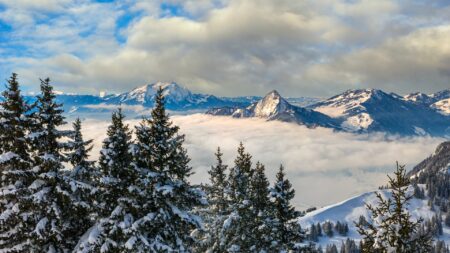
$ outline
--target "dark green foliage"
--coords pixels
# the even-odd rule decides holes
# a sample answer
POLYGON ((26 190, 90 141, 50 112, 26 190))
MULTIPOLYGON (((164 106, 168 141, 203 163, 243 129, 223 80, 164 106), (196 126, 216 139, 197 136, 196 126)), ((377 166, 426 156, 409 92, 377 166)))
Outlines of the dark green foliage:
POLYGON ((360 251, 357 245, 354 240, 347 238, 344 243, 343 241, 341 245, 340 253, 359 253, 360 251))
POLYGON ((132 197, 129 187, 134 185, 137 174, 134 168, 131 164, 132 158, 130 151, 131 139, 131 132, 128 126, 124 122, 124 116, 120 109, 112 114, 112 119, 107 131, 107 137, 103 142, 103 147, 100 154, 98 173, 96 181, 98 191, 96 195, 95 206, 97 212, 98 220, 91 230, 95 233, 88 236, 96 239, 86 242, 80 242, 78 250, 88 252, 97 252, 101 249, 107 252, 124 252, 126 249, 124 245, 129 237, 126 231, 129 230, 135 218, 133 210, 136 211, 133 207, 137 202, 132 197))
POLYGON ((327 245, 325 252, 326 253, 338 253, 338 251, 336 245, 332 244, 334 245, 327 245))
POLYGON ((324 234, 325 235, 329 237, 333 237, 334 233, 333 230, 333 226, 332 222, 328 221, 327 221, 322 224, 322 230, 324 234))
POLYGON ((251 199, 250 182, 254 172, 252 168, 251 155, 245 152, 245 148, 241 142, 238 150, 238 154, 235 160, 235 165, 231 168, 228 181, 229 183, 229 194, 230 202, 228 214, 223 229, 223 242, 225 249, 231 252, 251 252, 252 247, 254 247, 253 230, 252 224, 254 217, 254 213, 252 209, 251 199))
POLYGON ((410 183, 405 174, 405 167, 397 164, 397 168, 394 173, 394 177, 389 177, 389 183, 391 191, 391 197, 387 198, 383 197, 380 192, 376 193, 378 200, 378 206, 366 205, 372 214, 372 219, 377 222, 370 223, 365 226, 361 224, 356 224, 358 231, 363 238, 363 242, 362 252, 385 252, 389 249, 394 249, 396 253, 409 252, 426 252, 430 250, 432 241, 428 235, 418 233, 419 228, 422 221, 412 221, 411 216, 407 210, 408 202, 412 196, 407 195, 407 189, 410 183))
POLYGON ((347 224, 348 223, 337 221, 337 223, 336 223, 334 228, 340 235, 345 236, 346 236, 349 231, 349 228, 347 224))
POLYGON ((218 147, 215 154, 216 158, 216 164, 207 172, 210 176, 210 183, 204 186, 208 201, 208 208, 201 211, 203 221, 205 225, 205 231, 202 232, 196 247, 196 252, 224 252, 225 250, 221 242, 222 235, 223 223, 229 213, 228 203, 230 203, 228 199, 228 184, 226 172, 227 172, 227 165, 224 164, 222 158, 223 154, 218 147))
POLYGON ((275 221, 273 226, 276 232, 275 240, 283 247, 279 250, 289 250, 293 248, 296 243, 302 243, 305 238, 304 232, 300 227, 296 219, 300 216, 300 214, 291 203, 295 195, 295 191, 290 182, 286 177, 283 166, 281 165, 277 174, 273 189, 271 191, 271 195, 274 207, 274 215, 275 221))
POLYGON ((27 188, 31 190, 30 197, 30 205, 28 210, 32 215, 29 225, 30 237, 30 251, 42 251, 63 252, 72 248, 74 242, 71 238, 67 217, 72 213, 72 205, 68 179, 65 174, 62 162, 65 158, 62 152, 66 146, 60 139, 67 136, 71 132, 58 130, 59 127, 65 123, 62 115, 63 111, 60 104, 56 104, 53 88, 49 83, 50 79, 41 80, 41 93, 37 99, 37 110, 35 118, 35 123, 32 130, 31 137, 33 145, 33 156, 35 177, 33 183, 27 188))
POLYGON ((20 251, 28 245, 27 236, 27 232, 30 227, 27 226, 27 209, 29 205, 28 197, 30 193, 27 187, 33 180, 32 166, 29 147, 27 144, 27 136, 31 122, 31 106, 26 103, 22 97, 17 78, 17 76, 14 72, 11 77, 7 82, 6 89, 2 94, 3 100, 0 104, 0 191, 0 252, 7 249, 13 252, 20 251))
POLYGON ((69 162, 73 167, 69 174, 70 178, 69 183, 70 187, 69 191, 71 195, 72 208, 71 215, 67 217, 69 226, 68 233, 71 237, 74 245, 78 242, 79 238, 93 225, 96 218, 97 218, 96 199, 97 190, 94 181, 97 174, 94 166, 94 162, 88 160, 89 154, 88 154, 92 149, 92 140, 84 141, 81 131, 81 121, 78 117, 73 124, 73 131, 69 136, 69 140, 67 143, 67 147, 70 151, 66 155, 69 162))
POLYGON ((447 227, 450 227, 450 211, 448 211, 445 217, 445 218, 444 222, 447 227))
POLYGON ((195 241, 194 237, 191 232, 201 228, 200 218, 192 213, 193 208, 206 204, 203 191, 188 182, 188 178, 192 173, 192 169, 188 164, 190 160, 183 146, 185 136, 178 134, 179 126, 174 126, 165 110, 163 92, 160 88, 156 95, 154 108, 151 113, 152 118, 143 120, 140 126, 136 131, 138 138, 136 160, 137 167, 144 171, 145 177, 140 181, 140 185, 146 186, 147 193, 151 198, 151 202, 144 203, 144 209, 149 211, 144 217, 138 221, 138 233, 146 234, 148 242, 147 248, 152 252, 168 251, 183 252, 189 252, 195 241))

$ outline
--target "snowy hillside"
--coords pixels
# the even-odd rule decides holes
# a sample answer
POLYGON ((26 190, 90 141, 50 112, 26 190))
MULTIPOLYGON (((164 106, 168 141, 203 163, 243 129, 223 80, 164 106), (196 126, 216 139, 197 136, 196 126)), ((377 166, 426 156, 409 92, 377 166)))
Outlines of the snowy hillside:
MULTIPOLYGON (((298 220, 303 228, 309 228, 312 224, 323 223, 327 221, 330 221, 335 224, 337 222, 346 222, 349 227, 349 232, 345 237, 337 233, 332 237, 323 236, 319 238, 318 244, 324 248, 326 245, 331 244, 341 245, 342 241, 348 238, 359 240, 360 236, 357 231, 354 222, 359 220, 359 216, 364 216, 369 223, 371 220, 370 214, 364 204, 370 204, 375 205, 378 203, 374 192, 368 192, 333 205, 327 206, 306 214, 298 220)), ((428 200, 426 199, 422 200, 413 197, 408 208, 414 220, 420 217, 426 219, 430 219, 437 214, 435 211, 431 210, 427 204, 428 200)), ((450 243, 450 228, 444 226, 443 230, 444 234, 437 239, 444 240, 448 243, 450 243)), ((390 196, 389 190, 381 190, 379 191, 385 199, 390 196)), ((412 187, 408 190, 411 195, 413 191, 412 187)))
MULTIPOLYGON (((450 215, 448 211, 450 184, 450 142, 445 142, 438 145, 434 154, 424 160, 411 170, 407 175, 413 182, 409 188, 407 194, 414 197, 410 200, 408 209, 413 219, 423 218, 426 222, 440 215, 443 221, 446 215, 450 215)), ((375 192, 368 192, 339 203, 321 208, 308 213, 304 216, 299 218, 298 221, 303 228, 309 228, 314 224, 320 223, 321 224, 328 221, 334 224, 338 222, 347 224, 349 229, 346 235, 335 233, 333 237, 324 236, 318 237, 318 243, 323 247, 329 244, 333 244, 340 245, 342 241, 348 238, 359 240, 361 238, 354 223, 359 221, 361 216, 371 224, 372 220, 371 214, 366 207, 366 203, 376 207, 378 203, 375 192)), ((437 236, 435 239, 444 241, 450 244, 450 226, 446 225, 441 220, 442 230, 442 234, 437 236)), ((389 189, 376 191, 385 199, 389 198, 391 193, 389 189)))

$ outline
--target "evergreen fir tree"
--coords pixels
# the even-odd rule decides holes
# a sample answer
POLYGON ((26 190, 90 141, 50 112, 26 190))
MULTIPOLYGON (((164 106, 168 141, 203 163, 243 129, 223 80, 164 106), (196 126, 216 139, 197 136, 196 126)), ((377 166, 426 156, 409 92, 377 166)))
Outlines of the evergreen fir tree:
POLYGON ((89 155, 88 154, 92 149, 92 140, 84 141, 81 131, 81 121, 78 117, 73 124, 73 132, 69 135, 69 139, 67 146, 70 152, 66 154, 68 161, 73 167, 68 176, 68 181, 70 186, 70 190, 72 202, 72 211, 69 220, 69 231, 70 239, 76 244, 85 231, 92 226, 96 216, 96 210, 94 207, 95 204, 96 190, 94 183, 94 177, 96 174, 94 168, 94 162, 88 160, 89 155))
POLYGON ((358 228, 358 232, 362 235, 363 239, 362 252, 395 252, 399 253, 408 252, 429 252, 431 248, 432 239, 427 235, 418 234, 418 230, 422 221, 412 221, 411 216, 406 208, 412 196, 407 194, 407 190, 410 182, 406 176, 405 167, 401 166, 397 162, 397 168, 394 173, 395 177, 389 177, 389 183, 391 191, 391 197, 386 199, 378 191, 376 194, 379 202, 377 206, 367 205, 372 214, 373 223, 368 223, 366 227, 361 224, 355 224, 358 228))
POLYGON ((230 198, 229 211, 222 230, 222 238, 225 249, 229 252, 251 252, 254 245, 252 226, 253 218, 254 220, 250 194, 250 181, 253 175, 251 155, 245 152, 245 148, 241 142, 238 149, 238 155, 235 161, 235 166, 231 168, 228 181, 230 190, 229 189, 230 198))
POLYGON ((210 176, 210 185, 207 187, 208 201, 214 213, 222 214, 226 211, 228 204, 227 196, 228 182, 226 176, 227 165, 224 165, 222 158, 223 154, 219 148, 217 148, 217 152, 215 153, 216 159, 216 165, 211 167, 211 170, 207 172, 210 176))
POLYGON ((84 141, 81 131, 81 121, 78 117, 73 124, 73 132, 69 135, 70 139, 67 144, 70 151, 67 155, 68 161, 73 167, 71 174, 72 177, 81 182, 92 182, 94 179, 94 174, 95 174, 93 170, 94 162, 88 160, 89 156, 88 152, 89 153, 93 148, 92 144, 93 140, 84 141))
POLYGON ((202 226, 200 218, 192 213, 194 207, 206 204, 204 193, 198 188, 189 184, 188 178, 192 173, 192 169, 188 164, 190 160, 183 146, 185 136, 178 134, 179 126, 174 126, 165 110, 163 92, 161 88, 157 92, 151 119, 144 119, 139 130, 137 130, 139 159, 137 164, 149 170, 149 193, 152 198, 151 212, 142 220, 140 227, 147 229, 147 242, 150 246, 151 252, 190 252, 195 241, 192 232, 202 226))
POLYGON ((260 163, 258 161, 254 170, 250 183, 250 197, 251 209, 253 213, 253 219, 251 223, 251 233, 248 237, 254 240, 250 243, 253 245, 251 249, 255 252, 269 252, 273 246, 274 235, 273 234, 273 224, 275 223, 274 212, 275 207, 272 204, 269 199, 270 188, 269 188, 270 184, 265 174, 265 167, 260 163))
POLYGON ((216 164, 207 172, 210 176, 210 183, 204 187, 207 194, 208 204, 208 208, 202 212, 202 218, 205 225, 205 229, 195 251, 202 252, 220 253, 225 251, 222 244, 222 235, 221 233, 224 220, 227 214, 229 202, 227 198, 228 194, 228 183, 226 175, 227 165, 223 164, 222 158, 223 154, 219 147, 215 153, 216 159, 216 164))
POLYGON ((30 233, 30 247, 29 252, 65 252, 73 247, 71 240, 68 240, 68 232, 69 228, 68 219, 71 213, 72 209, 71 195, 68 191, 69 186, 63 170, 62 161, 65 161, 62 151, 67 146, 60 140, 71 132, 58 130, 64 123, 63 111, 60 104, 56 104, 53 88, 49 83, 50 79, 41 80, 41 93, 37 99, 37 109, 33 131, 30 135, 33 145, 34 150, 33 155, 34 165, 33 172, 36 174, 34 180, 28 188, 31 191, 30 196, 30 213, 32 217, 30 233))
POLYGON ((271 192, 272 200, 275 207, 275 218, 277 222, 275 223, 276 239, 277 243, 282 247, 279 249, 288 251, 291 250, 296 243, 300 243, 304 241, 304 233, 301 229, 296 219, 300 216, 299 212, 294 209, 296 208, 290 204, 295 195, 295 191, 287 178, 285 178, 284 168, 281 165, 276 176, 276 180, 273 188, 271 192))
POLYGON ((127 243, 131 236, 127 234, 131 227, 136 217, 132 211, 136 200, 131 195, 137 174, 132 164, 132 156, 130 152, 131 140, 131 132, 128 126, 123 122, 124 116, 120 109, 112 114, 112 122, 107 131, 107 137, 103 142, 103 146, 100 154, 97 183, 98 193, 97 204, 95 207, 98 211, 98 219, 96 223, 79 242, 76 252, 125 252, 127 249, 127 243))
POLYGON ((31 113, 30 112, 31 106, 26 103, 21 94, 17 78, 17 74, 13 73, 11 77, 7 82, 6 89, 2 94, 3 100, 0 104, 0 207, 0 252, 21 252, 25 251, 27 247, 28 219, 27 210, 28 202, 27 198, 30 194, 27 187, 32 181, 33 177, 29 146, 27 144, 27 135, 29 130, 31 113))

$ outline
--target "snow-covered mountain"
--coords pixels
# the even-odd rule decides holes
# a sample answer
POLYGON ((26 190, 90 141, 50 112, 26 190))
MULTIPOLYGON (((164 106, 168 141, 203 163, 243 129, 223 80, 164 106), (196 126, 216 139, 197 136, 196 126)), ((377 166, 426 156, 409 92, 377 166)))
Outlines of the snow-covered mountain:
POLYGON ((246 107, 225 107, 212 109, 206 112, 207 114, 224 116, 225 115, 231 116, 237 118, 257 117, 269 120, 278 120, 288 122, 294 122, 301 125, 305 125, 308 127, 315 127, 319 126, 335 128, 339 128, 339 124, 338 120, 333 119, 321 113, 308 109, 292 105, 275 90, 273 90, 260 100, 246 107))
POLYGON ((141 105, 145 107, 153 107, 155 96, 159 88, 161 88, 165 97, 166 103, 166 108, 174 110, 186 110, 205 109, 217 106, 238 105, 245 104, 245 102, 238 102, 230 101, 211 95, 199 94, 195 94, 186 88, 174 82, 157 82, 152 84, 148 84, 134 89, 132 91, 123 93, 115 96, 109 96, 105 98, 105 103, 112 104, 141 105))
POLYGON ((431 108, 436 111, 444 115, 449 116, 450 114, 450 89, 440 91, 429 95, 418 92, 409 94, 403 97, 404 100, 430 107, 431 108))
POLYGON ((419 98, 425 101, 429 96, 422 94, 411 95, 406 99, 395 94, 389 94, 377 89, 361 89, 359 90, 349 90, 343 93, 323 101, 310 106, 310 108, 334 118, 342 120, 341 127, 347 131, 354 132, 383 132, 391 134, 408 135, 424 135, 441 136, 450 134, 450 117, 443 115, 430 107, 417 102, 419 98))
MULTIPOLYGON (((421 217, 425 220, 432 219, 433 216, 441 214, 442 220, 445 215, 439 205, 448 205, 449 198, 448 194, 450 182, 450 142, 444 142, 438 146, 434 154, 424 160, 408 173, 408 176, 418 183, 417 187, 424 190, 425 194, 424 198, 413 197, 410 201, 408 209, 411 214, 413 219, 417 219, 421 217), (429 206, 431 202, 434 206, 429 206)), ((354 222, 357 222, 362 215, 367 221, 371 221, 371 216, 365 204, 377 205, 377 199, 374 193, 379 192, 384 198, 388 198, 390 194, 389 190, 379 190, 372 192, 368 192, 341 202, 336 204, 317 209, 299 218, 298 221, 303 228, 308 228, 313 224, 322 223, 329 221, 335 224, 339 221, 347 223, 349 227, 348 234, 344 236, 337 233, 332 237, 323 236, 319 238, 318 244, 324 247, 329 244, 335 244, 339 246, 347 238, 359 240, 360 236, 357 232, 354 222)), ((434 239, 446 241, 446 244, 450 243, 450 227, 442 223, 443 230, 443 234, 434 239)), ((412 185, 408 190, 408 195, 414 195, 414 188, 412 185)))
MULTIPOLYGON (((176 111, 180 113, 208 111, 211 115, 231 115, 235 117, 262 117, 271 120, 278 120, 307 125, 308 127, 321 126, 357 133, 376 132, 382 132, 390 134, 413 135, 450 136, 450 90, 446 90, 429 95, 421 93, 414 93, 404 96, 373 89, 350 90, 325 100, 317 98, 300 97, 296 98, 282 98, 275 90, 264 97, 252 96, 230 97, 219 97, 212 95, 193 93, 188 89, 174 82, 156 82, 151 84, 144 85, 122 94, 102 96, 69 94, 57 94, 57 101, 63 104, 66 112, 70 114, 83 113, 108 114, 114 109, 120 106, 127 110, 126 114, 145 114, 153 105, 157 89, 162 88, 166 99, 166 106, 169 110, 176 111)), ((28 100, 33 101, 34 97, 29 95, 28 100)))
POLYGON ((407 95, 404 96, 403 99, 409 101, 416 103, 423 104, 428 106, 441 100, 450 98, 450 89, 446 89, 448 90, 444 90, 431 94, 426 94, 419 92, 411 93, 407 95))

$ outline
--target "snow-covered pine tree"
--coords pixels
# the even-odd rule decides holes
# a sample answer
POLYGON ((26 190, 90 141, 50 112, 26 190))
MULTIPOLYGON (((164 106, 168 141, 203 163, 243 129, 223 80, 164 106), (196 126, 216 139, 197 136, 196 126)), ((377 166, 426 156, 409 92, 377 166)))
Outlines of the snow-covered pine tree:
POLYGON ((405 166, 397 164, 396 170, 393 177, 388 176, 391 195, 389 198, 384 198, 378 191, 376 194, 378 201, 377 206, 367 205, 366 207, 371 211, 372 219, 372 223, 368 222, 365 226, 357 222, 356 224, 358 231, 363 238, 361 252, 394 252, 398 253, 415 252, 430 252, 432 244, 432 239, 429 235, 417 233, 422 220, 413 221, 407 209, 408 203, 412 196, 407 193, 410 182, 406 174, 405 166))
POLYGON ((274 207, 270 201, 269 196, 270 190, 269 188, 270 184, 265 174, 265 167, 259 162, 257 162, 250 183, 250 197, 251 209, 253 213, 251 225, 252 234, 251 232, 252 246, 252 252, 270 252, 274 240, 272 231, 274 220, 274 207))
POLYGON ((3 100, 0 104, 0 190, 0 252, 22 252, 26 250, 27 246, 27 213, 26 208, 28 203, 27 198, 29 194, 27 187, 33 180, 32 166, 26 137, 30 126, 31 106, 27 104, 22 96, 17 78, 17 74, 13 73, 11 77, 7 82, 6 89, 2 94, 3 100))
POLYGON ((207 195, 208 207, 200 210, 201 215, 204 223, 204 230, 196 246, 195 252, 205 252, 216 253, 225 252, 222 243, 222 237, 221 233, 223 224, 228 211, 228 184, 226 172, 227 170, 227 165, 223 164, 222 153, 219 146, 215 154, 216 158, 216 164, 207 172, 210 176, 210 180, 209 184, 205 185, 204 188, 207 195))
POLYGON ((94 207, 96 194, 96 188, 94 182, 94 177, 96 173, 94 166, 94 162, 88 160, 89 154, 88 154, 92 149, 92 140, 84 141, 81 131, 81 121, 78 117, 73 124, 73 131, 69 136, 69 141, 67 142, 67 146, 70 151, 66 154, 68 161, 73 167, 68 176, 68 181, 70 186, 70 190, 72 202, 72 211, 69 217, 69 226, 68 233, 74 245, 76 244, 85 231, 92 226, 96 216, 96 211, 94 207))
POLYGON ((230 170, 228 181, 229 185, 230 204, 229 205, 228 215, 224 223, 222 231, 222 241, 225 249, 229 252, 251 252, 254 245, 252 226, 253 219, 254 219, 251 201, 250 181, 253 175, 254 170, 252 168, 251 155, 245 152, 245 148, 241 142, 238 149, 238 155, 235 161, 235 165, 230 170))
POLYGON ((93 182, 95 174, 93 168, 94 162, 88 160, 89 154, 93 147, 92 145, 93 139, 85 141, 81 132, 81 121, 78 117, 73 124, 73 132, 69 136, 70 140, 68 141, 67 145, 70 151, 67 155, 68 162, 73 166, 71 173, 71 177, 81 182, 93 182))
POLYGON ((210 184, 207 188, 208 200, 209 205, 214 213, 222 214, 226 211, 228 204, 227 194, 228 188, 228 184, 226 172, 227 170, 227 165, 223 164, 223 160, 222 158, 223 154, 218 146, 215 154, 216 158, 216 165, 211 167, 211 170, 207 172, 210 176, 210 184))
POLYGON ((95 224, 81 238, 74 252, 127 252, 129 245, 129 239, 133 236, 130 234, 131 226, 136 221, 137 204, 133 194, 138 173, 134 166, 132 166, 132 155, 130 151, 131 143, 131 132, 128 126, 124 122, 124 116, 120 108, 112 114, 112 122, 107 131, 107 137, 103 142, 103 146, 100 154, 97 181, 97 186, 98 192, 95 207, 98 213, 98 218, 95 224))
POLYGON ((147 230, 147 240, 152 252, 190 252, 195 241, 191 232, 202 227, 201 219, 192 213, 194 207, 206 204, 204 193, 198 188, 191 185, 188 181, 192 169, 188 164, 190 160, 183 146, 184 136, 178 134, 179 127, 173 125, 165 111, 163 91, 160 87, 155 98, 155 105, 151 115, 151 119, 144 119, 141 125, 137 130, 137 136, 142 135, 142 139, 138 137, 137 149, 140 153, 139 158, 145 161, 136 163, 141 166, 145 165, 151 180, 149 190, 153 200, 152 212, 147 215, 143 221, 147 230))
POLYGON ((27 252, 65 252, 73 247, 67 233, 69 228, 68 219, 71 213, 72 206, 70 193, 67 191, 69 187, 64 174, 62 162, 65 160, 62 151, 66 146, 60 139, 63 137, 67 137, 70 131, 62 131, 57 128, 65 123, 62 113, 61 105, 55 102, 55 96, 53 92, 53 87, 49 84, 50 79, 41 80, 41 93, 37 98, 37 109, 33 131, 29 136, 33 144, 33 156, 35 179, 28 188, 31 191, 30 196, 30 207, 29 211, 32 219, 30 232, 30 239, 31 245, 27 252))
POLYGON ((273 189, 271 191, 272 202, 275 208, 274 212, 275 220, 273 227, 275 232, 274 235, 276 243, 279 251, 300 250, 300 245, 305 239, 305 234, 296 220, 300 215, 300 214, 291 203, 291 202, 295 195, 295 191, 289 181, 285 176, 284 167, 281 165, 277 174, 273 189))

